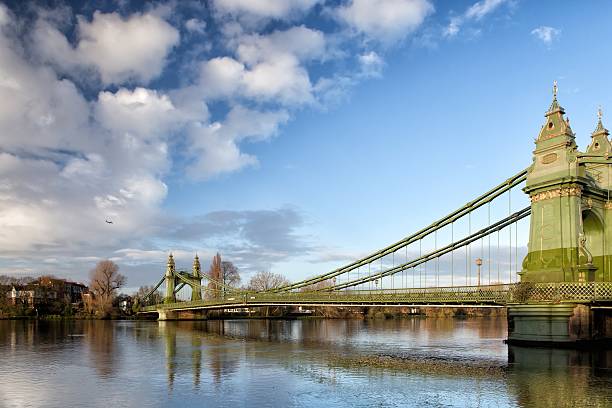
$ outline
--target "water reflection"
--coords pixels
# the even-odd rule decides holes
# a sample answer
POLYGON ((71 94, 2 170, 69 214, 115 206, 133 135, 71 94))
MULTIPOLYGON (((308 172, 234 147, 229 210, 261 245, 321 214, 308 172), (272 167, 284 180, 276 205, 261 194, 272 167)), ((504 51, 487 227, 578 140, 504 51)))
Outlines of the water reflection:
POLYGON ((528 348, 513 346, 508 347, 508 360, 511 386, 517 397, 517 401, 520 406, 541 407, 572 406, 612 406, 612 350, 595 350, 591 351, 567 349, 539 348, 528 348))
MULTIPOLYGON (((112 377, 116 370, 117 361, 121 358, 121 349, 115 347, 115 331, 116 325, 110 321, 97 321, 90 320, 82 322, 82 325, 78 325, 81 329, 89 350, 89 356, 93 364, 101 377, 112 377)), ((73 330, 73 334, 81 334, 79 329, 73 330)))
POLYGON ((514 407, 612 406, 612 350, 595 352, 509 347, 504 344, 505 324, 504 319, 431 319, 415 318, 396 320, 259 320, 168 322, 117 322, 83 321, 48 322, 0 321, 0 354, 3 358, 3 368, 0 372, 0 407, 57 406, 80 407, 86 395, 89 407, 126 406, 236 406, 416 406, 491 406, 514 407), (338 363, 337 355, 350 357, 374 356, 423 361, 424 366, 413 365, 404 370, 392 367, 352 366, 338 363), (477 375, 467 369, 441 373, 430 368, 441 361, 461 367, 476 363, 502 367, 495 375, 477 375))

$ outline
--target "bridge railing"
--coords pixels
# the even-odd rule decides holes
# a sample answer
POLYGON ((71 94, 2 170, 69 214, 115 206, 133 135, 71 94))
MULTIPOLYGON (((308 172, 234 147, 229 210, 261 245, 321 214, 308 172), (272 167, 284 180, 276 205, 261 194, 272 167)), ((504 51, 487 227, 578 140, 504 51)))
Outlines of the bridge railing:
POLYGON ((566 282, 544 283, 533 283, 525 282, 517 285, 513 292, 513 297, 512 301, 518 303, 559 302, 584 302, 607 301, 612 301, 612 282, 566 282))

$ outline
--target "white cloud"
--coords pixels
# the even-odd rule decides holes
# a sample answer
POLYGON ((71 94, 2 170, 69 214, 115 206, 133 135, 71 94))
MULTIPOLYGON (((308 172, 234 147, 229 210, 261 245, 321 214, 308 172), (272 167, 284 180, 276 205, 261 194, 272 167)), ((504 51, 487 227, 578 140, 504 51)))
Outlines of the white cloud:
POLYGON ((476 3, 469 7, 464 16, 468 19, 473 19, 478 20, 482 18, 492 12, 507 0, 483 0, 476 3))
POLYGON ((214 0, 214 8, 220 15, 232 15, 248 22, 256 22, 262 19, 291 19, 302 15, 322 0, 214 0))
POLYGON ((348 4, 337 8, 334 12, 335 16, 355 30, 362 33, 371 38, 387 43, 394 42, 400 40, 410 33, 414 31, 422 24, 426 17, 434 12, 434 6, 427 0, 350 0, 348 4))
POLYGON ((200 74, 200 86, 204 94, 213 99, 241 97, 258 101, 266 101, 288 106, 296 106, 314 102, 308 70, 301 63, 317 59, 324 59, 326 54, 326 41, 322 32, 299 26, 283 31, 275 31, 267 35, 252 34, 240 36, 233 41, 236 51, 237 59, 229 57, 216 57, 202 64, 200 74))
POLYGON ((311 29, 302 25, 290 28, 284 31, 275 31, 267 35, 262 35, 256 34, 243 36, 239 38, 236 52, 239 59, 243 62, 252 65, 262 61, 270 61, 278 57, 290 55, 295 57, 300 60, 305 61, 324 58, 326 49, 326 42, 324 34, 320 31, 311 29))
POLYGON ((277 133, 279 126, 289 119, 288 113, 284 111, 270 112, 257 111, 238 105, 231 109, 222 123, 216 122, 209 125, 196 124, 191 127, 189 132, 193 150, 196 159, 193 164, 188 170, 188 174, 194 179, 205 180, 224 172, 230 172, 239 170, 244 167, 257 164, 257 159, 253 156, 241 152, 238 146, 239 142, 245 140, 260 141, 268 139, 277 133))
POLYGON ((37 66, 17 53, 14 38, 0 33, 0 97, 12 103, 0 105, 0 133, 2 137, 2 151, 0 159, 0 245, 5 255, 17 259, 26 254, 31 261, 54 254, 60 260, 66 255, 99 253, 122 242, 143 238, 151 232, 152 221, 157 217, 159 206, 167 194, 167 187, 161 178, 168 167, 168 154, 165 139, 144 140, 146 122, 154 120, 151 110, 157 115, 170 104, 163 96, 147 90, 119 91, 115 94, 102 93, 99 101, 88 102, 70 80, 60 78, 48 67, 37 66), (116 221, 111 227, 103 221, 110 216, 116 221), (105 117, 112 106, 114 118, 105 117), (95 113, 99 114, 96 121, 91 120, 95 113), (117 123, 110 125, 116 117, 117 123))
POLYGON ((187 173, 192 179, 199 180, 206 180, 223 173, 233 172, 241 169, 244 167, 257 164, 258 162, 254 156, 241 152, 236 143, 233 139, 225 136, 223 132, 224 128, 220 123, 214 123, 209 125, 199 124, 194 124, 189 133, 191 138, 191 142, 193 147, 193 153, 197 155, 193 164, 187 169, 187 173))
POLYGON ((244 80, 245 94, 252 98, 268 100, 272 101, 276 100, 288 105, 296 105, 313 102, 312 92, 312 88, 307 70, 300 66, 299 62, 293 56, 279 56, 273 60, 262 62, 256 65, 244 74, 244 80))
POLYGON ((375 51, 371 51, 358 56, 358 59, 361 66, 361 75, 365 77, 379 77, 382 75, 382 71, 384 64, 383 60, 375 51))
POLYGON ((541 26, 531 31, 532 36, 533 35, 541 41, 546 45, 551 45, 553 41, 557 39, 561 34, 561 30, 548 26, 541 26))
POLYGON ((472 5, 461 15, 451 18, 449 25, 445 28, 444 33, 445 36, 450 37, 457 35, 460 30, 460 27, 465 23, 469 21, 476 21, 480 20, 484 17, 493 12, 500 6, 509 0, 481 0, 472 5))
POLYGON ((134 14, 125 19, 115 12, 107 14, 95 11, 91 22, 81 15, 77 17, 77 31, 78 43, 74 48, 62 33, 50 22, 42 19, 37 22, 33 35, 36 48, 42 57, 52 62, 67 72, 79 65, 95 68, 100 75, 102 82, 106 84, 119 84, 130 80, 134 80, 146 83, 160 75, 165 65, 168 54, 179 41, 179 33, 173 26, 154 14, 134 14))
POLYGON ((188 19, 185 23, 185 28, 189 31, 195 33, 203 34, 205 32, 206 26, 206 22, 198 19, 196 18, 190 18, 192 19, 188 19))
POLYGON ((230 57, 217 57, 205 62, 201 64, 200 80, 202 91, 206 96, 212 99, 221 98, 226 98, 234 95, 240 88, 243 78, 245 68, 243 64, 230 57))
POLYGON ((126 132, 144 139, 167 134, 179 121, 179 113, 168 96, 160 94, 156 91, 139 87, 132 90, 121 88, 115 93, 105 91, 98 94, 98 101, 95 105, 95 117, 103 127, 121 134, 126 132))

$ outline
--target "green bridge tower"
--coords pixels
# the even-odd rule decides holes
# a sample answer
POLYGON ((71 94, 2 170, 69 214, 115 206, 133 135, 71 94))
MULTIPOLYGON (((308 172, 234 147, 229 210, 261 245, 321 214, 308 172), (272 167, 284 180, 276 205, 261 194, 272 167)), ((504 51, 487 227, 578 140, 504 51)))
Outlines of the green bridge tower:
MULTIPOLYGON (((520 274, 522 283, 552 282, 583 283, 612 281, 612 226, 612 204, 610 198, 612 150, 607 131, 602 124, 601 108, 598 113, 598 121, 585 154, 579 151, 568 118, 564 117, 565 112, 557 100, 557 86, 555 82, 552 103, 545 115, 546 120, 536 140, 532 165, 528 169, 525 191, 531 199, 531 216, 528 249, 520 274)), ((544 303, 513 306, 509 308, 509 340, 564 342, 588 340, 596 334, 598 324, 589 305, 566 303, 544 303)))

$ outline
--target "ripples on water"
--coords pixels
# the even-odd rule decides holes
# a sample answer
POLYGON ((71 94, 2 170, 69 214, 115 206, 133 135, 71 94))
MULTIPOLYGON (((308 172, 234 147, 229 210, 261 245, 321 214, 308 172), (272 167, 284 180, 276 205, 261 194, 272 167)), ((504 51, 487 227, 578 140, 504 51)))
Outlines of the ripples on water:
POLYGON ((505 319, 414 319, 396 320, 272 320, 244 320, 195 322, 103 321, 0 321, 0 407, 156 407, 169 406, 192 407, 372 407, 385 406, 436 407, 457 406, 480 407, 538 407, 589 406, 612 407, 612 351, 582 352, 567 350, 509 348, 503 343, 506 333, 505 319), (380 355, 386 361, 410 361, 408 366, 362 365, 368 361, 377 361, 380 355), (500 368, 493 375, 476 375, 470 368, 476 365, 500 368), (443 361, 442 370, 434 370, 443 361))

